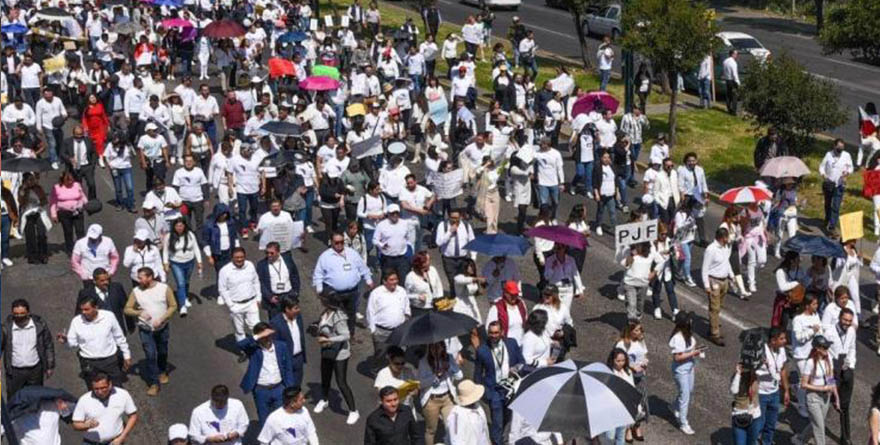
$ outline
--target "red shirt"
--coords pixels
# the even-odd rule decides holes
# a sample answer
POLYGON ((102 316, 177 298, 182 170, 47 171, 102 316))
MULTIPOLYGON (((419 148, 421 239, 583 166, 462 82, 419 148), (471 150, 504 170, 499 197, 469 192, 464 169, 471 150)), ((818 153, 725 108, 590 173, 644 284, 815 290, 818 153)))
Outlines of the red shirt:
POLYGON ((221 115, 225 120, 227 128, 238 129, 244 128, 246 120, 245 115, 245 111, 241 102, 237 100, 233 103, 231 103, 227 100, 222 106, 220 112, 221 115))

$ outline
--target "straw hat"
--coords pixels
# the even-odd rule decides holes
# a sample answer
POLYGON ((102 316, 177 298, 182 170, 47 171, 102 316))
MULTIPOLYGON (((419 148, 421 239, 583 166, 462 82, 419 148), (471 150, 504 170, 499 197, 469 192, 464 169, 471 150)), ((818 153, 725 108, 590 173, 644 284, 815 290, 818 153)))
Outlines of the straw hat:
POLYGON ((458 384, 457 387, 459 403, 462 406, 469 406, 479 401, 485 393, 485 388, 483 385, 479 385, 468 379, 465 379, 458 384))

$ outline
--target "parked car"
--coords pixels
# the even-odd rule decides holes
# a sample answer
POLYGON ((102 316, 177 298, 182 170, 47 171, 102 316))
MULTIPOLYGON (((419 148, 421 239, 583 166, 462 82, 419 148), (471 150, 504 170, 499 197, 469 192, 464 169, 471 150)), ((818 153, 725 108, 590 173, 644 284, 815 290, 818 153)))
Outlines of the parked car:
MULTIPOLYGON (((754 62, 763 63, 770 56, 770 52, 756 39, 748 34, 737 32, 721 32, 715 35, 722 41, 722 46, 713 57, 714 65, 714 74, 716 97, 721 98, 726 96, 726 84, 722 78, 723 62, 728 56, 730 50, 735 49, 740 53, 737 61, 741 82, 748 74, 749 65, 754 62)), ((693 71, 684 76, 684 86, 687 91, 698 92, 698 83, 697 78, 698 70, 693 71)))
POLYGON ((724 46, 724 51, 725 55, 730 49, 736 49, 741 55, 750 56, 762 62, 770 56, 770 51, 765 48, 758 40, 749 34, 738 32, 730 32, 726 31, 715 34, 721 41, 724 46))
POLYGON ((499 9, 504 8, 517 11, 523 0, 459 0, 463 3, 475 5, 480 7, 487 6, 492 9, 499 9))
POLYGON ((587 36, 593 35, 600 36, 611 36, 615 41, 621 34, 621 6, 618 4, 610 4, 610 5, 595 11, 588 13, 584 19, 582 26, 583 33, 587 36))

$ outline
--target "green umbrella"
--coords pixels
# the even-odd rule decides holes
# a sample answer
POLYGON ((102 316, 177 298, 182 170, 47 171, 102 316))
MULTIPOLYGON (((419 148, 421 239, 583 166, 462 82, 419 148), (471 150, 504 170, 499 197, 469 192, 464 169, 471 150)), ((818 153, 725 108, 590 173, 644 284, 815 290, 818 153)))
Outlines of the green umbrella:
POLYGON ((338 68, 324 65, 315 65, 312 70, 312 76, 323 76, 330 77, 336 80, 340 80, 340 74, 338 68))

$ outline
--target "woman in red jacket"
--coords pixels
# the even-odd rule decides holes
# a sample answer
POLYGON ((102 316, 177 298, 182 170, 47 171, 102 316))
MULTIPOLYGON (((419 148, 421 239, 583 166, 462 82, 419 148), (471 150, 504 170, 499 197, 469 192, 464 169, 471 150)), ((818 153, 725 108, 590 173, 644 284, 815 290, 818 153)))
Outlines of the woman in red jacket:
POLYGON ((98 157, 100 166, 104 167, 104 150, 107 133, 110 123, 104 107, 95 94, 89 94, 85 109, 82 114, 82 124, 93 143, 98 157))

